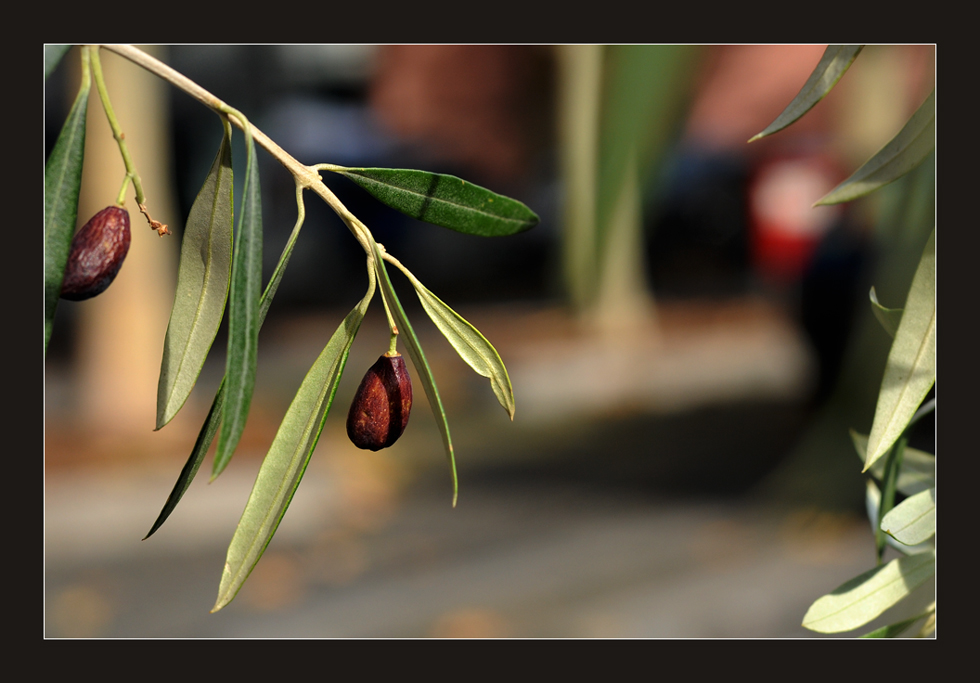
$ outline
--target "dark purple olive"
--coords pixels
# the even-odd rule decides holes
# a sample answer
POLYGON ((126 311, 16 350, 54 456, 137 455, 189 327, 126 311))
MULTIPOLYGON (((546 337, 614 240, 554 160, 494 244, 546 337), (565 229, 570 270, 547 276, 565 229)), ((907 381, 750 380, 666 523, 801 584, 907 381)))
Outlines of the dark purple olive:
POLYGON ((392 355, 385 354, 367 371, 358 388, 350 408, 347 420, 347 430, 350 441, 359 448, 377 451, 392 445, 401 436, 408 422, 412 405, 412 391, 411 380, 402 356, 396 352, 392 355))
POLYGON ((96 214, 73 236, 61 291, 61 298, 76 301, 85 300, 101 293, 110 285, 120 269, 130 247, 130 221, 128 211, 118 206, 109 206, 96 214))

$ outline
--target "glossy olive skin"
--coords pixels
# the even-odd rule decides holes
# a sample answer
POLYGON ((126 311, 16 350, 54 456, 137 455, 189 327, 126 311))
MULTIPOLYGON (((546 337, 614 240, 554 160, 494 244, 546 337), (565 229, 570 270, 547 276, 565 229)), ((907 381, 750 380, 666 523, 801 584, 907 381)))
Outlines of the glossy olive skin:
POLYGON ((392 355, 385 354, 367 371, 359 386, 351 405, 347 420, 347 430, 349 438, 358 448, 376 451, 392 445, 403 434, 408 422, 412 404, 412 391, 411 380, 402 356, 396 353, 392 355))
POLYGON ((85 300, 102 293, 111 283, 119 271, 128 252, 131 239, 129 213, 119 206, 109 206, 96 214, 73 236, 61 290, 61 298, 76 301, 85 300))

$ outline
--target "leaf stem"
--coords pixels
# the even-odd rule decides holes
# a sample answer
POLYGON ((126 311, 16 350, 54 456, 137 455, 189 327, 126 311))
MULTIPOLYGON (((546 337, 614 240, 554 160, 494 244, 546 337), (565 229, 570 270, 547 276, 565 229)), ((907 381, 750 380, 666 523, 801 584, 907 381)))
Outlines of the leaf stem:
POLYGON ((877 565, 881 564, 886 541, 885 533, 881 528, 881 521, 894 506, 897 479, 900 471, 907 441, 907 437, 903 435, 898 440, 887 457, 885 468, 883 475, 882 490, 877 518, 878 522, 875 532, 877 559, 877 565))
POLYGON ((140 178, 125 141, 125 137, 112 106, 104 79, 99 54, 99 45, 90 50, 91 56, 91 67, 99 96, 114 138, 119 148, 126 171, 126 176, 116 200, 117 205, 124 205, 126 186, 131 182, 134 188, 137 203, 152 229, 156 230, 160 235, 171 234, 167 226, 152 219, 145 207, 146 199, 140 178))
MULTIPOLYGON (((382 297, 386 314, 391 332, 392 338, 390 350, 394 351, 395 341, 399 332, 398 328, 386 297, 382 297)), ((382 259, 384 259, 386 252, 381 244, 377 243, 378 252, 382 254, 382 259)), ((371 259, 369 265, 374 263, 374 255, 372 250, 371 259)))

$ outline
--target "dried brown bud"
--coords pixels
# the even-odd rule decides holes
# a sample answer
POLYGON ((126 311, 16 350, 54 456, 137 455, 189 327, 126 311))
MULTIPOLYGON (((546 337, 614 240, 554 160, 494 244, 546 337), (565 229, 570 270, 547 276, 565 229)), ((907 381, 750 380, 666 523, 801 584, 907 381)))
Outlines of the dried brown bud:
POLYGON ((61 291, 61 298, 77 301, 87 299, 102 293, 111 283, 120 269, 130 247, 130 223, 128 211, 118 206, 109 206, 96 214, 73 236, 61 291))
POLYGON ((412 404, 412 390, 410 377, 403 358, 399 353, 393 355, 385 354, 367 371, 359 386, 351 405, 347 421, 348 436, 357 447, 374 451, 390 446, 401 436, 408 422, 412 404))

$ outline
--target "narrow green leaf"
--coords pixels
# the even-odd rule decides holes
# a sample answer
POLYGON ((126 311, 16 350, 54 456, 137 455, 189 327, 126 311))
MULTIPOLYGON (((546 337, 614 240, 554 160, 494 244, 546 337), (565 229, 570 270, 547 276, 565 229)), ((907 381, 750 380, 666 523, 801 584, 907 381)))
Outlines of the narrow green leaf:
MULTIPOLYGON (((896 485, 898 490, 906 496, 914 495, 935 486, 935 456, 920 450, 906 447, 896 485)), ((868 437, 851 430, 850 434, 858 455, 863 462, 866 458, 868 437)), ((880 480, 884 475, 884 461, 879 459, 868 471, 880 480)))
POLYGON ((880 517, 879 512, 881 508, 882 494, 873 479, 867 479, 866 486, 865 505, 871 530, 875 537, 876 551, 879 540, 879 532, 883 542, 904 555, 912 555, 932 550, 933 545, 926 543, 910 546, 900 543, 889 535, 881 531, 878 521, 880 517))
POLYGON ((284 418, 260 469, 248 501, 228 549, 217 600, 211 612, 218 611, 233 599, 260 558, 275 532, 301 480, 320 435, 343 371, 351 345, 362 321, 373 293, 373 286, 368 294, 347 316, 332 336, 303 381, 284 418))
MULTIPOLYGON (((154 533, 167 519, 194 479, 217 432, 221 422, 224 398, 225 381, 223 377, 206 419, 200 431, 191 453, 180 474, 161 512, 144 540, 154 533)), ((261 299, 260 306, 260 328, 266 316, 290 258, 305 217, 305 208, 302 201, 302 189, 297 189, 297 199, 299 214, 296 223, 261 299)), ((221 467, 214 470, 211 478, 212 482, 230 461, 226 459, 221 467)))
POLYGON ((87 110, 91 83, 86 52, 83 57, 83 72, 81 85, 73 105, 56 141, 45 167, 45 214, 44 221, 45 303, 44 348, 45 355, 53 327, 53 321, 60 294, 64 273, 77 220, 78 202, 84 155, 87 110))
POLYGON ((49 44, 44 46, 44 76, 45 82, 55 69, 69 50, 74 46, 72 45, 61 45, 49 44))
POLYGON ((935 90, 912 116, 900 132, 851 176, 814 204, 814 206, 842 203, 864 196, 906 174, 920 164, 935 149, 935 90))
POLYGON ((898 636, 905 631, 920 619, 929 615, 931 613, 927 612, 911 618, 889 625, 876 629, 860 636, 860 638, 893 638, 898 636))
POLYGON ((872 306, 872 310, 874 314, 889 335, 894 338, 901 320, 903 309, 893 309, 882 306, 879 302, 876 295, 875 289, 872 285, 870 292, 870 298, 872 306))
POLYGON ((493 391, 501 405, 513 421, 515 405, 511 381, 501 358, 489 341, 472 325, 437 297, 410 273, 403 270, 413 285, 424 309, 438 328, 467 364, 477 373, 490 379, 493 391))
POLYGON ((872 428, 869 438, 865 471, 890 448, 902 433, 935 381, 936 358, 935 245, 935 229, 933 229, 913 279, 899 327, 890 351, 878 399, 872 428))
POLYGON ((420 378, 441 435, 450 465, 453 488, 453 496, 452 503, 455 508, 458 494, 458 484, 453 447, 449 430, 448 422, 436 383, 421 346, 401 305, 388 276, 379 247, 372 239, 376 270, 382 294, 398 328, 400 338, 405 341, 410 356, 420 378))
MULTIPOLYGON (((907 437, 903 434, 883 459, 885 464, 876 519, 881 520, 894 508, 897 478, 902 464, 907 443, 907 437)), ((875 525, 874 530, 878 563, 881 562, 889 537, 881 528, 880 525, 875 525)))
POLYGON ((483 236, 502 236, 515 234, 531 228, 539 222, 539 217, 524 204, 454 176, 407 169, 361 168, 330 167, 329 169, 349 178, 381 202, 413 218, 468 234, 483 236))
POLYGON ((251 135, 247 133, 247 163, 241 212, 234 250, 228 312, 228 351, 226 360, 224 413, 215 461, 216 468, 231 458, 244 430, 254 389, 257 355, 262 267, 262 213, 257 154, 251 135))
POLYGON ((822 633, 838 633, 858 628, 874 619, 901 600, 935 574, 935 551, 930 551, 895 559, 860 575, 844 583, 831 593, 820 598, 813 603, 804 617, 802 625, 811 630, 822 633))
POLYGON ((196 440, 190 456, 182 469, 174 486, 157 518, 143 540, 147 539, 161 527, 176 507, 182 497, 189 487, 197 473, 221 423, 224 395, 225 381, 223 377, 205 421, 196 440))
POLYGON ((828 45, 820 60, 797 95, 777 118, 761 132, 750 139, 749 142, 765 137, 786 128, 800 118, 826 96, 847 70, 864 47, 863 45, 828 45))
POLYGON ((934 535, 936 530, 935 518, 936 514, 936 491, 934 487, 911 496, 895 507, 882 518, 880 528, 901 543, 908 545, 916 545, 924 542, 934 535))
POLYGON ((174 302, 166 335, 158 387, 156 429, 160 429, 170 421, 185 403, 198 378, 221 322, 228 294, 231 272, 233 233, 233 178, 230 123, 225 119, 223 138, 209 173, 189 213, 182 240, 180 262, 174 302))

